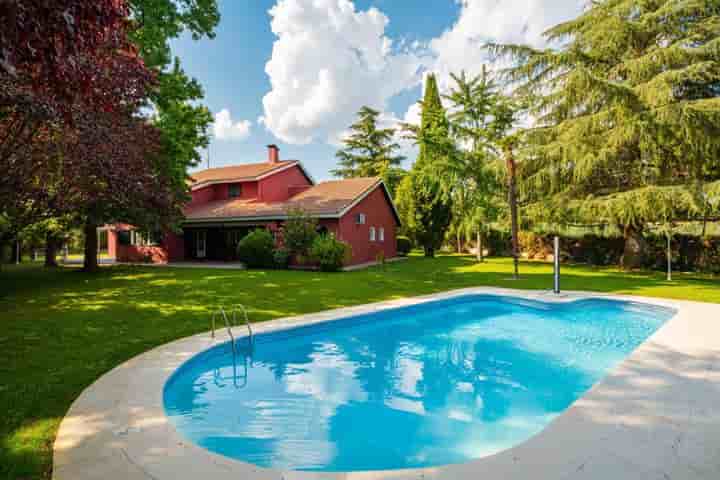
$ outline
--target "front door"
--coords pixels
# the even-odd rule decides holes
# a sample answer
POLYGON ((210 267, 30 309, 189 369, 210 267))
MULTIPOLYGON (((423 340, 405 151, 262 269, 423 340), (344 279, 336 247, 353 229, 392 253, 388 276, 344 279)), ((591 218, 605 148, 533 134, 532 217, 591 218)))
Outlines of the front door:
POLYGON ((198 259, 202 259, 206 258, 207 252, 207 232, 204 230, 200 230, 196 232, 196 256, 198 259))

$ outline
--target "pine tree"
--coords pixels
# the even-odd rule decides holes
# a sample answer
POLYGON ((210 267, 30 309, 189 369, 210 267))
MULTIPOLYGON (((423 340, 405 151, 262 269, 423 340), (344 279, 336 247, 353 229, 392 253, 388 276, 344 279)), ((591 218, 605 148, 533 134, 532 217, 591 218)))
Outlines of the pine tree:
POLYGON ((448 162, 448 158, 454 154, 454 145, 449 133, 449 124, 439 93, 435 76, 431 74, 427 76, 424 98, 422 102, 421 123, 419 127, 406 125, 411 135, 419 145, 419 155, 411 171, 403 180, 398 188, 397 201, 400 214, 406 231, 419 244, 423 247, 426 256, 433 257, 436 250, 440 248, 451 219, 451 202, 443 183, 443 179, 437 175, 439 165, 448 162))
POLYGON ((333 175, 343 178, 366 177, 382 177, 389 189, 393 194, 404 172, 399 167, 405 157, 394 154, 400 147, 399 143, 394 142, 395 130, 391 128, 382 129, 378 128, 378 119, 380 112, 366 106, 358 112, 359 120, 350 127, 351 134, 343 139, 344 148, 335 153, 339 161, 339 168, 331 171, 333 175))
POLYGON ((518 153, 522 195, 529 206, 525 211, 537 220, 556 222, 601 223, 619 227, 627 240, 622 266, 635 267, 642 263, 642 232, 649 224, 678 220, 696 220, 720 192, 720 4, 715 0, 601 0, 593 3, 580 17, 549 29, 544 36, 555 48, 540 50, 518 45, 489 45, 491 51, 516 63, 504 73, 516 87, 515 93, 527 102, 529 115, 537 121, 533 127, 521 132, 518 153))

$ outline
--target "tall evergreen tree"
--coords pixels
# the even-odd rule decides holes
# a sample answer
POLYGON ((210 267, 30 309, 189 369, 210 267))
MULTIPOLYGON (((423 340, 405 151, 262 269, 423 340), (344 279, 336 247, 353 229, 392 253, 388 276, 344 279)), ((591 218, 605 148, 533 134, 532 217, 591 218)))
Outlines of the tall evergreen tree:
POLYGON ((365 177, 382 177, 392 194, 405 172, 399 167, 405 157, 394 154, 401 146, 394 141, 395 129, 391 128, 382 129, 378 128, 378 119, 380 112, 364 105, 358 113, 358 121, 350 127, 351 134, 343 139, 344 148, 335 153, 339 161, 339 168, 332 170, 332 174, 342 178, 365 177))
POLYGON ((450 127, 440 96, 435 76, 431 73, 426 80, 424 99, 422 103, 421 126, 405 126, 419 146, 419 155, 411 171, 402 181, 398 189, 397 199, 398 207, 406 231, 419 244, 423 247, 426 256, 433 257, 436 250, 440 248, 451 219, 451 203, 450 196, 444 187, 442 179, 437 176, 438 166, 447 162, 454 153, 454 145, 449 133, 450 127))
POLYGON ((439 175, 448 189, 453 193, 453 227, 460 245, 462 235, 475 233, 477 237, 478 260, 482 261, 482 235, 488 223, 496 218, 503 202, 501 181, 504 173, 499 167, 501 162, 498 156, 501 142, 514 122, 513 108, 487 69, 484 65, 479 75, 468 77, 464 71, 458 75, 451 74, 454 84, 444 98, 450 102, 450 112, 449 117, 452 136, 460 146, 457 153, 439 175))
POLYGON ((517 153, 520 161, 521 191, 533 217, 544 221, 616 224, 623 232, 626 240, 622 264, 627 268, 641 265, 643 247, 642 232, 648 223, 696 219, 707 207, 709 199, 720 190, 720 7, 716 0, 605 0, 594 2, 580 17, 547 30, 545 37, 555 48, 538 50, 519 45, 489 45, 491 51, 516 63, 504 73, 516 87, 515 93, 528 102, 529 114, 537 120, 533 127, 521 132, 517 153))

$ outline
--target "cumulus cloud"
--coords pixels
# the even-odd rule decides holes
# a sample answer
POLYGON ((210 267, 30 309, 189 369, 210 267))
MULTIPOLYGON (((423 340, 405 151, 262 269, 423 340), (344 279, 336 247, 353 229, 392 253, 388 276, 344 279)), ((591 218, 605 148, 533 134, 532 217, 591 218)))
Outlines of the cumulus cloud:
POLYGON ((389 19, 376 7, 359 12, 351 0, 281 0, 270 10, 272 31, 277 37, 273 47, 272 57, 266 65, 266 71, 270 79, 271 90, 263 99, 264 114, 260 120, 275 136, 288 143, 305 144, 317 140, 335 144, 342 133, 353 121, 358 110, 365 105, 384 110, 390 98, 419 82, 423 59, 411 46, 396 44, 384 34, 389 19))
POLYGON ((250 135, 251 123, 249 120, 243 120, 233 123, 230 111, 228 109, 224 109, 215 114, 215 119, 213 125, 213 133, 215 138, 222 140, 244 140, 250 135))
MULTIPOLYGON (((543 32, 551 26, 577 16, 588 0, 456 0, 461 4, 460 16, 442 35, 425 42, 398 40, 394 42, 384 33, 390 19, 377 8, 358 10, 352 0, 279 0, 270 11, 272 31, 277 37, 265 69, 270 79, 271 89, 263 99, 263 115, 257 120, 282 141, 294 144, 306 144, 317 140, 337 146, 361 107, 367 105, 385 112, 382 118, 382 124, 396 126, 398 121, 415 122, 419 121, 419 106, 413 105, 400 118, 387 111, 388 101, 395 95, 419 84, 424 73, 436 71, 441 90, 450 85, 450 73, 465 70, 471 74, 477 74, 488 59, 482 45, 488 41, 521 43, 540 47, 544 46, 543 32)), ((412 157, 416 151, 408 141, 401 141, 404 153, 412 157)))
POLYGON ((460 15, 455 24, 441 35, 429 42, 429 48, 434 59, 430 69, 438 73, 438 78, 441 88, 447 86, 450 73, 463 70, 476 75, 487 61, 487 57, 482 47, 488 41, 503 43, 515 43, 542 47, 546 45, 542 33, 550 27, 576 17, 587 3, 587 0, 459 0, 461 7, 460 15))

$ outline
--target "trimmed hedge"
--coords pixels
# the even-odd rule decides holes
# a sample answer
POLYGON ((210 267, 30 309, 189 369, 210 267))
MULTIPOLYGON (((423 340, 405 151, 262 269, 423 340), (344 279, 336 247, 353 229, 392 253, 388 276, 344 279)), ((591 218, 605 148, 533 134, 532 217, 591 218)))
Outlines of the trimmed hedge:
POLYGON ((237 250, 238 259, 242 262, 249 268, 271 268, 275 266, 274 251, 275 246, 273 237, 271 233, 264 229, 256 229, 247 235, 238 243, 237 250))
MULTIPOLYGON (((714 273, 720 273, 720 238, 716 237, 702 238, 698 236, 684 235, 672 235, 671 245, 673 260, 673 270, 694 271, 714 273)), ((624 247, 624 239, 620 237, 602 237, 594 235, 586 235, 578 238, 561 237, 561 254, 563 260, 600 266, 619 265, 624 247)), ((529 259, 547 260, 553 252, 553 235, 541 235, 530 232, 522 232, 519 239, 521 252, 529 259)), ((667 265, 667 239, 663 234, 652 234, 644 235, 646 243, 643 268, 665 270, 667 265)))

